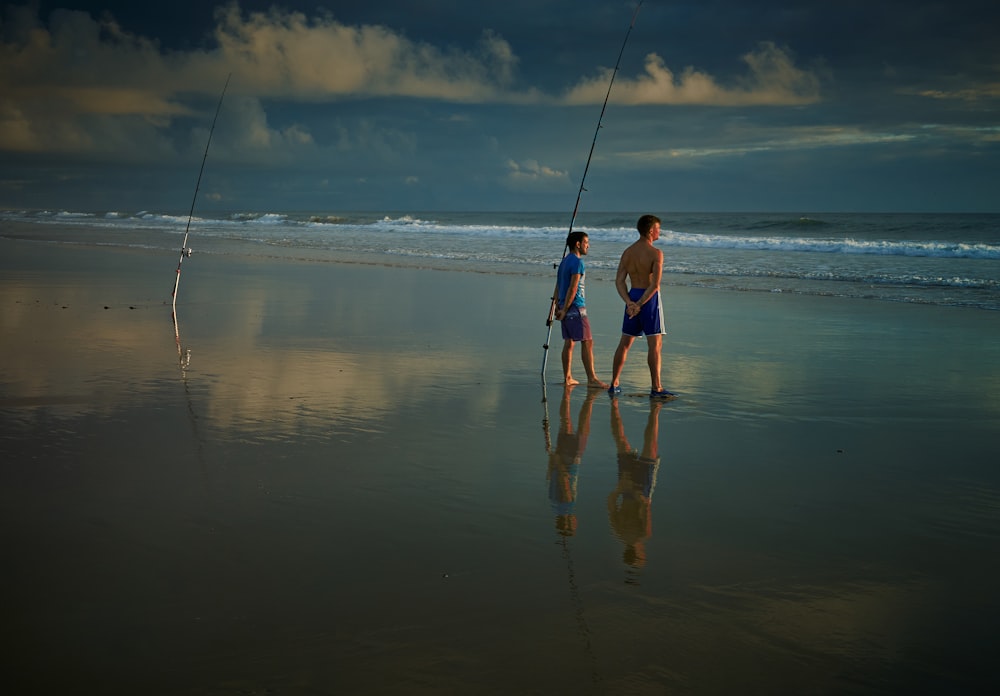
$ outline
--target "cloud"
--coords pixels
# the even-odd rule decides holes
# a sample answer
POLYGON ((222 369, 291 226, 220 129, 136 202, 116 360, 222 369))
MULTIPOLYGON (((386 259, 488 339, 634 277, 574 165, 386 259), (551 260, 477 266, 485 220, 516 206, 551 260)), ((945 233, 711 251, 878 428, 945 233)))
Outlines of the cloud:
POLYGON ((929 138, 933 138, 954 145, 963 145, 984 146, 1000 142, 1000 126, 995 125, 979 126, 948 124, 924 124, 920 128, 921 133, 929 138))
POLYGON ((215 34, 219 47, 215 60, 226 65, 240 80, 257 94, 263 96, 321 100, 341 96, 429 98, 462 102, 477 102, 497 99, 504 87, 513 81, 518 61, 507 42, 492 32, 484 32, 476 51, 443 50, 429 44, 414 42, 386 27, 373 25, 347 26, 327 16, 310 19, 303 14, 274 8, 268 14, 258 12, 244 15, 236 4, 231 4, 217 13, 218 24, 215 34))
POLYGON ((67 110, 71 113, 169 115, 189 113, 189 109, 172 99, 179 91, 196 89, 201 81, 189 82, 186 68, 190 61, 184 56, 163 54, 155 42, 126 33, 109 17, 96 22, 88 13, 56 9, 52 14, 49 29, 40 26, 35 18, 23 11, 13 14, 14 21, 6 23, 4 35, 11 38, 0 45, 0 85, 7 100, 17 101, 47 110, 67 110))
POLYGON ((623 152, 621 157, 647 162, 680 161, 714 157, 739 157, 751 154, 781 151, 796 151, 847 147, 863 145, 884 145, 908 142, 919 138, 917 134, 905 132, 871 132, 855 127, 831 127, 782 128, 780 137, 760 137, 745 133, 741 134, 734 145, 718 144, 701 147, 696 146, 623 152))
POLYGON ((31 120, 15 103, 5 100, 0 102, 0 151, 17 152, 30 152, 37 149, 38 145, 32 126, 31 120))
POLYGON ((971 102, 1000 98, 1000 82, 995 82, 958 89, 951 90, 935 89, 927 89, 918 91, 912 90, 901 90, 902 94, 916 94, 923 97, 940 100, 950 100, 971 102))
POLYGON ((158 131, 174 117, 191 113, 191 109, 173 97, 169 85, 170 63, 152 42, 127 35, 109 18, 97 23, 86 13, 57 10, 52 13, 50 27, 47 31, 25 7, 9 9, 3 35, 6 40, 0 44, 0 149, 10 152, 52 152, 75 153, 114 149, 117 144, 126 146, 119 152, 126 158, 137 157, 135 144, 142 142, 144 152, 162 153, 170 148, 158 131))
MULTIPOLYGON (((153 140, 160 155, 183 149, 183 143, 171 145, 168 131, 182 117, 196 116, 203 120, 228 75, 232 74, 228 99, 245 98, 320 102, 344 98, 406 97, 467 102, 499 101, 515 76, 518 60, 508 43, 493 32, 485 31, 474 51, 446 50, 412 40, 382 26, 346 26, 327 16, 315 18, 276 8, 267 13, 243 13, 235 2, 218 10, 213 49, 176 52, 162 51, 157 42, 125 32, 109 15, 97 20, 85 12, 54 10, 47 29, 29 6, 9 9, 0 44, 0 150, 22 152, 109 153, 116 142, 129 152, 153 140), (121 137, 132 132, 138 139, 128 144, 121 137)), ((263 112, 242 122, 249 129, 241 136, 252 149, 309 144, 312 136, 300 127, 279 131, 268 130, 263 112)))
MULTIPOLYGON (((162 163, 200 150, 207 134, 206 126, 222 85, 231 74, 226 106, 227 132, 218 145, 236 161, 288 162, 310 150, 322 150, 313 133, 301 123, 271 127, 263 104, 361 99, 408 98, 467 103, 544 103, 554 101, 533 89, 515 89, 519 60, 506 40, 487 29, 472 50, 441 47, 411 40, 402 33, 380 25, 344 25, 328 15, 311 16, 278 8, 248 14, 234 2, 217 10, 213 46, 199 50, 165 51, 156 41, 126 32, 109 14, 96 19, 86 12, 54 10, 47 27, 38 20, 37 5, 9 9, 0 44, 0 152, 97 155, 110 160, 138 160, 151 156, 162 163)), ((709 75, 689 67, 676 77, 654 53, 647 58, 644 75, 615 84, 615 100, 631 104, 699 103, 725 105, 810 103, 818 98, 818 80, 795 66, 787 53, 771 44, 765 44, 743 57, 749 73, 728 88, 709 75)), ((372 152, 377 158, 390 158, 414 148, 412 134, 359 123, 349 128, 337 123, 331 149, 372 152)), ((508 181, 521 183, 551 181, 567 175, 527 161, 508 170, 508 181)), ((564 100, 573 104, 603 101, 609 73, 574 87, 564 100)))
MULTIPOLYGON (((611 95, 616 103, 631 104, 742 106, 773 105, 782 106, 811 104, 820 100, 819 79, 814 74, 796 67, 788 53, 770 42, 763 42, 758 49, 741 56, 749 71, 729 87, 720 85, 715 78, 690 66, 685 68, 678 76, 665 65, 661 57, 653 52, 646 57, 645 74, 632 80, 616 79, 611 95)), ((612 74, 610 69, 592 79, 583 81, 567 93, 565 100, 568 104, 603 103, 612 74)))
MULTIPOLYGON (((267 115, 259 100, 255 98, 236 96, 226 102, 226 128, 216 146, 226 152, 226 158, 233 162, 282 163, 291 163, 304 152, 314 149, 315 141, 308 129, 300 124, 293 124, 281 129, 272 128, 269 124, 267 115)), ((208 135, 208 127, 199 127, 192 132, 191 148, 203 147, 208 135)))
POLYGON ((507 169, 506 182, 513 187, 522 188, 550 187, 554 184, 561 186, 570 179, 567 171, 559 170, 543 165, 534 159, 530 159, 520 162, 509 159, 506 164, 507 169))

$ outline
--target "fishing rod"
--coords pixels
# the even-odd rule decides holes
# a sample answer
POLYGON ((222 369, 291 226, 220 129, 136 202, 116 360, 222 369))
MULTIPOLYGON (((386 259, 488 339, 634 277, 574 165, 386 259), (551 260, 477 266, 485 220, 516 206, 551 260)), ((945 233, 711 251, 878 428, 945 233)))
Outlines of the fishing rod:
MULTIPOLYGON (((615 77, 619 69, 622 57, 639 10, 642 4, 642 0, 640 0, 633 13, 632 18, 624 39, 611 77, 590 148, 584 171, 581 180, 567 235, 566 243, 563 250, 562 257, 564 259, 569 250, 568 241, 574 226, 585 185, 586 177, 589 170, 599 131, 603 127, 602 123, 615 77)), ((541 377, 544 384, 549 346, 558 296, 558 278, 553 292, 546 322, 547 330, 546 340, 543 346, 543 358, 541 372, 541 377)))
POLYGON ((190 257, 193 251, 187 247, 187 243, 195 205, 212 137, 227 88, 232 74, 229 73, 220 96, 210 130, 199 172, 181 247, 172 294, 172 312, 176 315, 176 297, 179 284, 182 263, 184 259, 190 257))

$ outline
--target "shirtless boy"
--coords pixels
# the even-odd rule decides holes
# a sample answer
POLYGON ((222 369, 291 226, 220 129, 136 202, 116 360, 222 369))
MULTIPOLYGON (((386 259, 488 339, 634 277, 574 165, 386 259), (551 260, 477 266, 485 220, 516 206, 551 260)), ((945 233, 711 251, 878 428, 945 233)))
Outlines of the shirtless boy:
POLYGON ((676 395, 663 389, 661 381, 661 352, 664 329, 663 311, 659 293, 663 264, 663 252, 652 245, 659 239, 661 220, 653 215, 644 215, 636 222, 640 238, 622 252, 616 275, 615 284, 619 295, 625 303, 625 309, 621 339, 614 356, 612 382, 608 392, 613 396, 621 392, 619 382, 628 352, 637 336, 646 335, 648 347, 647 359, 651 380, 650 398, 668 398, 676 395))

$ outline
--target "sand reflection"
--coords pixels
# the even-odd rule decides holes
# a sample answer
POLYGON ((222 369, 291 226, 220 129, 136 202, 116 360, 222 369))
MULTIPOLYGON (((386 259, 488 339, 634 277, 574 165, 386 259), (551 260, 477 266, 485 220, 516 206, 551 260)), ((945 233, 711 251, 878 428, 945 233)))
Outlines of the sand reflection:
MULTIPOLYGON (((4 335, 0 379, 5 386, 0 405, 12 408, 45 406, 49 414, 72 419, 91 413, 110 413, 140 402, 187 401, 208 428, 250 427, 263 436, 280 438, 300 432, 302 424, 346 416, 354 429, 377 428, 388 410, 407 408, 455 375, 482 372, 481 360, 475 354, 434 347, 418 351, 400 351, 396 344, 354 335, 356 327, 342 325, 340 335, 315 335, 315 314, 284 312, 284 300, 268 307, 252 290, 240 295, 246 302, 178 308, 175 314, 165 304, 105 305, 100 290, 77 286, 71 296, 34 284, 0 286, 0 329, 4 335), (276 331, 275 322, 286 323, 276 331)), ((485 409, 494 396, 484 389, 477 397, 485 409)))
POLYGON ((352 341, 333 340, 268 341, 260 337, 235 337, 227 334, 208 341, 201 347, 184 344, 177 354, 181 361, 190 360, 184 372, 191 385, 201 382, 206 416, 213 425, 220 428, 249 428, 275 438, 302 434, 302 426, 329 424, 332 420, 349 421, 352 429, 379 430, 386 412, 409 407, 443 381, 443 375, 476 370, 472 355, 428 351, 387 353, 385 348, 356 346, 352 341))

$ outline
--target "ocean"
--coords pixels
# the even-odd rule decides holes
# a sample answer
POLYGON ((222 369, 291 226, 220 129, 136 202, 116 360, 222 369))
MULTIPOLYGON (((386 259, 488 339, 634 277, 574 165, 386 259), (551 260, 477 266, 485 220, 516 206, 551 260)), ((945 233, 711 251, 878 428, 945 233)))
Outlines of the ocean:
MULTIPOLYGON (((772 292, 1000 310, 1000 214, 706 213, 658 213, 663 222, 658 246, 665 251, 664 284, 736 291, 772 292)), ((553 277, 571 225, 568 213, 423 212, 232 212, 187 214, 159 211, 0 210, 0 236, 50 243, 179 251, 186 232, 192 253, 360 263, 553 277)), ((633 226, 640 213, 580 213, 572 228, 590 234, 591 248, 587 261, 588 277, 612 279, 620 252, 638 236, 633 226)))

